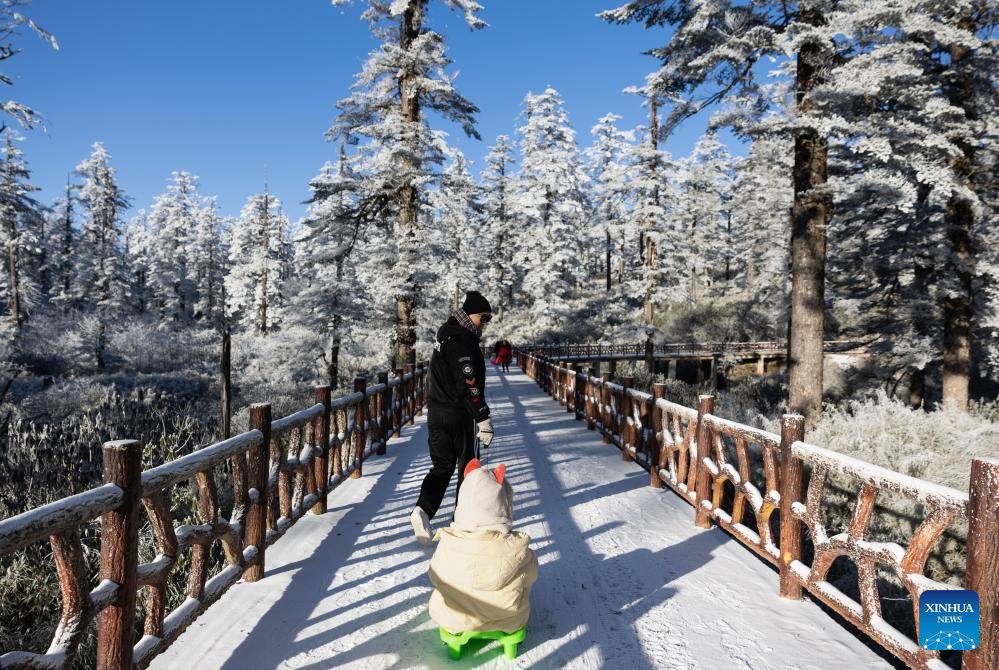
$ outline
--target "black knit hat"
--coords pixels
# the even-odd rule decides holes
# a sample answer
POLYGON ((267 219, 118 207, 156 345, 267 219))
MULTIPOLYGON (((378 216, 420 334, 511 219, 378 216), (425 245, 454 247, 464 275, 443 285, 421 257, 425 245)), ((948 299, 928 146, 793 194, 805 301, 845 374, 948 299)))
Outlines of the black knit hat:
POLYGON ((466 314, 491 313, 491 306, 485 297, 477 291, 468 291, 461 308, 466 314))

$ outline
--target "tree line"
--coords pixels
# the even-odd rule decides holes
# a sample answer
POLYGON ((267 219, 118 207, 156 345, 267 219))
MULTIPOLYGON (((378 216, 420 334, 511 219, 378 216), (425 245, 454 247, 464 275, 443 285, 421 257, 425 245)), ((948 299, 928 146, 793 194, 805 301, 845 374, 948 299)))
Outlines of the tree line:
MULTIPOLYGON (((33 200, 28 168, 8 127, 0 179, 0 229, 5 239, 7 280, 0 291, 7 340, 15 342, 26 320, 57 312, 79 314, 93 322, 90 355, 101 368, 106 333, 124 313, 154 319, 166 327, 207 327, 268 335, 303 328, 318 333, 326 367, 335 371, 340 350, 377 355, 403 365, 465 291, 475 287, 490 296, 503 331, 525 339, 554 338, 573 330, 596 301, 621 320, 655 325, 679 306, 742 299, 780 336, 790 337, 790 406, 814 423, 821 403, 823 338, 845 332, 871 336, 872 346, 913 389, 938 375, 945 405, 966 409, 973 375, 987 376, 999 368, 999 235, 996 223, 996 9, 986 2, 819 2, 691 5, 683 2, 633 2, 600 15, 609 22, 673 28, 667 44, 649 52, 662 62, 633 92, 649 121, 634 128, 619 128, 620 117, 607 113, 592 129, 590 146, 581 149, 563 99, 554 87, 526 95, 513 134, 496 137, 478 175, 433 121, 442 119, 475 139, 478 108, 458 91, 443 36, 427 23, 428 0, 370 1, 362 14, 378 40, 326 134, 337 154, 309 183, 308 213, 293 224, 267 188, 249 198, 238 218, 224 217, 188 172, 175 172, 165 193, 135 216, 102 144, 79 164, 63 198, 48 208, 33 200), (709 127, 688 156, 675 157, 662 147, 678 126, 695 114, 710 114, 709 127), (718 137, 726 127, 746 142, 745 155, 734 155, 718 137)), ((444 0, 474 30, 486 28, 475 0, 444 0)), ((8 24, 21 1, 4 0, 8 24)), ((7 110, 31 126, 23 108, 7 110)))

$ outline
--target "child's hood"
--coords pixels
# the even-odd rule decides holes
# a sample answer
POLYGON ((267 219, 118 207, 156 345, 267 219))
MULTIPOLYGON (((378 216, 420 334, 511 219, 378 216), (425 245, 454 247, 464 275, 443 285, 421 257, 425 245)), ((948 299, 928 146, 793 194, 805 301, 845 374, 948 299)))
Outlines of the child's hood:
POLYGON ((491 530, 509 533, 512 527, 513 497, 511 486, 505 478, 505 465, 500 465, 494 470, 488 470, 482 467, 477 459, 473 459, 466 467, 462 484, 459 491, 454 518, 453 528, 462 531, 472 531, 491 530))

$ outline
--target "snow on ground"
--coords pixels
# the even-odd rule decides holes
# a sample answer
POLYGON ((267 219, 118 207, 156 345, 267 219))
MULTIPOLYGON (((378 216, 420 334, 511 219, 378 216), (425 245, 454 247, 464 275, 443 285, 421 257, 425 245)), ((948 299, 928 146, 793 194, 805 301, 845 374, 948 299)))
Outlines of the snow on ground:
MULTIPOLYGON (((496 643, 470 644, 461 661, 450 661, 426 610, 431 587, 426 573, 431 552, 414 542, 407 519, 428 466, 425 418, 389 444, 388 455, 365 462, 363 478, 344 483, 330 498, 329 514, 305 517, 268 553, 266 578, 256 584, 238 583, 151 666, 155 670, 196 668, 235 670, 282 668, 585 668, 702 668, 805 669, 891 667, 812 603, 780 600, 776 573, 718 529, 700 530, 693 525, 693 510, 673 493, 647 487, 647 474, 634 464, 621 462, 619 450, 603 443, 521 373, 491 374, 487 388, 494 417, 495 443, 487 453, 489 466, 505 462, 514 489, 516 526, 530 534, 542 568, 532 594, 532 616, 516 661, 506 661, 496 643)), ((450 520, 453 497, 435 518, 435 527, 450 520)))

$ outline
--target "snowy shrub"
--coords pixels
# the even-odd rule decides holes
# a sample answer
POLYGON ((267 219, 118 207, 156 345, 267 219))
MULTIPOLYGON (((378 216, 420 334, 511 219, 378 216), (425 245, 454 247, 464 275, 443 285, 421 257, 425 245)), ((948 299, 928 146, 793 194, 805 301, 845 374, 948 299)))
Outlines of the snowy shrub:
POLYGON ((963 491, 967 490, 971 459, 976 456, 999 456, 999 424, 990 418, 998 413, 995 405, 976 405, 977 411, 968 414, 937 411, 914 410, 882 393, 876 398, 852 401, 839 405, 826 405, 819 426, 807 436, 808 441, 908 475, 946 485, 963 491))
POLYGON ((311 386, 326 382, 322 359, 322 344, 316 334, 304 328, 290 328, 281 331, 264 335, 249 333, 235 334, 232 339, 232 357, 233 383, 236 388, 239 400, 238 406, 248 406, 253 403, 268 402, 272 404, 272 414, 277 417, 311 404, 311 386))
POLYGON ((107 350, 119 363, 121 367, 131 373, 171 372, 190 369, 203 370, 217 363, 221 345, 221 337, 216 330, 200 328, 189 328, 182 331, 164 328, 151 321, 132 320, 111 331, 107 350))
POLYGON ((672 342, 723 342, 771 340, 783 336, 786 324, 782 315, 770 314, 761 306, 751 301, 723 299, 709 302, 670 304, 657 320, 657 325, 672 342))

